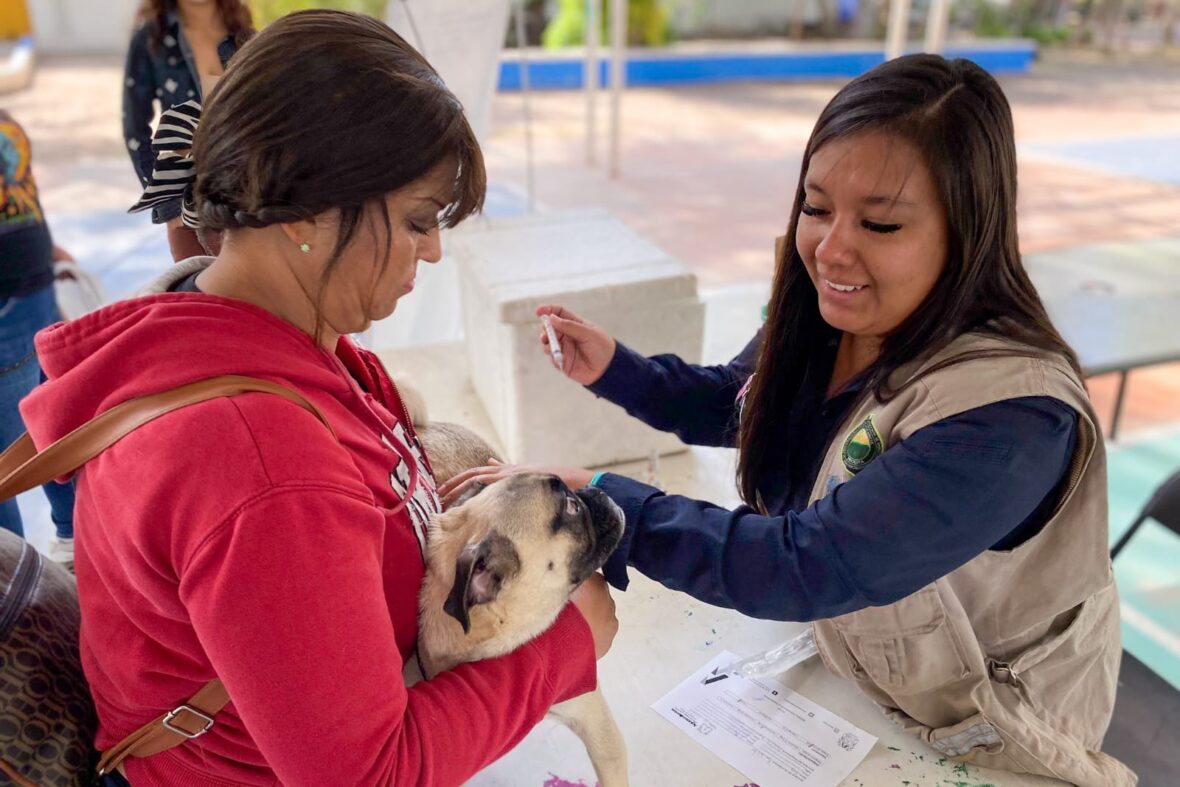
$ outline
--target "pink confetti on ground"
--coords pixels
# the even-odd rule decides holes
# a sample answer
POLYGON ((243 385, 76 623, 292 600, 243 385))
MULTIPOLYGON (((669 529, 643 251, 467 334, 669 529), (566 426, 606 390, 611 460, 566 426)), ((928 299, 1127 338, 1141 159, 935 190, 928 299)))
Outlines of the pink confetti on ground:
MULTIPOLYGON (((550 772, 549 774, 550 778, 543 783, 541 787, 591 787, 581 780, 575 782, 568 781, 550 772)), ((599 787, 597 781, 592 787, 599 787)))

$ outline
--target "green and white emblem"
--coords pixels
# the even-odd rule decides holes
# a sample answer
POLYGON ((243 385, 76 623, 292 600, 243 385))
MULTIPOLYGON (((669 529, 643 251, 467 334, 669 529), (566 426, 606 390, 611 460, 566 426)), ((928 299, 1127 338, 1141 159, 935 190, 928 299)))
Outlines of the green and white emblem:
POLYGON ((844 443, 841 452, 841 461, 848 472, 855 475, 883 452, 883 443, 873 421, 873 416, 869 415, 849 434, 844 443))

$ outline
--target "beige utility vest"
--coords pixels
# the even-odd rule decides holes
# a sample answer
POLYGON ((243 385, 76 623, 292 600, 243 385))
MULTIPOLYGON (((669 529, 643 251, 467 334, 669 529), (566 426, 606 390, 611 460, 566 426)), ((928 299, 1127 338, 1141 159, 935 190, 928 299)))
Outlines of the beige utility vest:
MULTIPOLYGON (((1121 654, 1118 601, 1108 554, 1106 463, 1098 422, 1081 381, 1063 359, 1024 356, 978 357, 982 353, 1021 350, 1018 344, 969 333, 926 362, 898 370, 894 384, 930 371, 884 405, 871 396, 851 415, 830 446, 812 493, 812 502, 825 496, 884 450, 931 423, 982 406, 1017 397, 1049 396, 1071 406, 1078 414, 1076 446, 1068 480, 1054 514, 1039 533, 1011 551, 986 551, 961 567, 901 600, 814 623, 819 652, 831 672, 853 681, 899 725, 954 760, 1053 777, 1085 787, 1117 787, 1136 784, 1137 776, 1119 761, 1098 751, 1113 710, 1121 654), (939 364, 967 353, 975 355, 930 372, 939 364)), ((935 449, 978 455, 980 462, 990 461, 987 447, 948 441, 935 449)))

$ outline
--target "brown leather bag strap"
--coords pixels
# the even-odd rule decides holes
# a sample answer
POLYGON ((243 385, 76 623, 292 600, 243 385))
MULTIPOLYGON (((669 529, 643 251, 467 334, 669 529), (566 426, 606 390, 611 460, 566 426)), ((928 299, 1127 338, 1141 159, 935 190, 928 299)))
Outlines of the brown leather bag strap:
POLYGON ((98 764, 97 772, 100 777, 112 772, 128 757, 146 757, 154 755, 201 736, 213 726, 215 716, 230 700, 220 679, 213 679, 185 703, 147 723, 113 747, 104 752, 98 764))
POLYGON ((25 777, 10 764, 2 758, 0 758, 0 773, 2 773, 17 787, 39 787, 41 786, 25 777))
POLYGON ((260 379, 234 375, 227 375, 207 379, 162 392, 128 400, 100 414, 39 452, 35 448, 29 436, 25 434, 0 455, 0 500, 8 499, 51 480, 71 473, 135 429, 169 412, 210 399, 234 396, 250 392, 262 392, 278 395, 302 407, 317 417, 334 434, 331 426, 321 412, 302 395, 283 385, 260 379))
MULTIPOLYGON (((254 392, 278 395, 298 405, 317 417, 335 437, 335 432, 319 409, 299 393, 281 384, 247 376, 228 375, 207 379, 166 391, 126 401, 104 412, 38 452, 29 435, 25 434, 0 455, 0 500, 4 500, 76 470, 135 429, 169 412, 204 401, 254 392)), ((220 680, 214 678, 185 703, 153 720, 104 753, 99 764, 99 776, 111 773, 125 758, 151 756, 204 734, 213 724, 213 718, 230 700, 220 680)))

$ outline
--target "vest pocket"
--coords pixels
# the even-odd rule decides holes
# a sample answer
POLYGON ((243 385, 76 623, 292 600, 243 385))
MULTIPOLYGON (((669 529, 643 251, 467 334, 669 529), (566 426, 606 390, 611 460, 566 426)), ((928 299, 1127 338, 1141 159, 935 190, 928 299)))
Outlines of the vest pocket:
POLYGON ((881 607, 872 607, 832 619, 846 647, 854 676, 872 683, 891 694, 913 695, 931 691, 969 676, 971 672, 962 644, 942 604, 937 588, 931 585, 894 604, 881 607))
MULTIPOLYGON (((1112 628, 1111 616, 1117 602, 1113 581, 1074 608, 1058 616, 1056 625, 1050 626, 1048 634, 1040 641, 1028 647, 1010 662, 1011 673, 1017 678, 1044 663, 1104 650, 1101 645, 1110 641, 1109 636, 1099 639, 1106 628, 1112 628)), ((1010 682, 1002 679, 998 682, 1010 682)))
POLYGON ((1121 650, 1118 637, 1117 596, 1112 582, 1097 593, 1072 609, 1058 616, 1041 639, 1006 659, 986 658, 988 673, 998 699, 1007 704, 1025 705, 1038 716, 1091 749, 1098 749, 1113 709, 1121 650))

